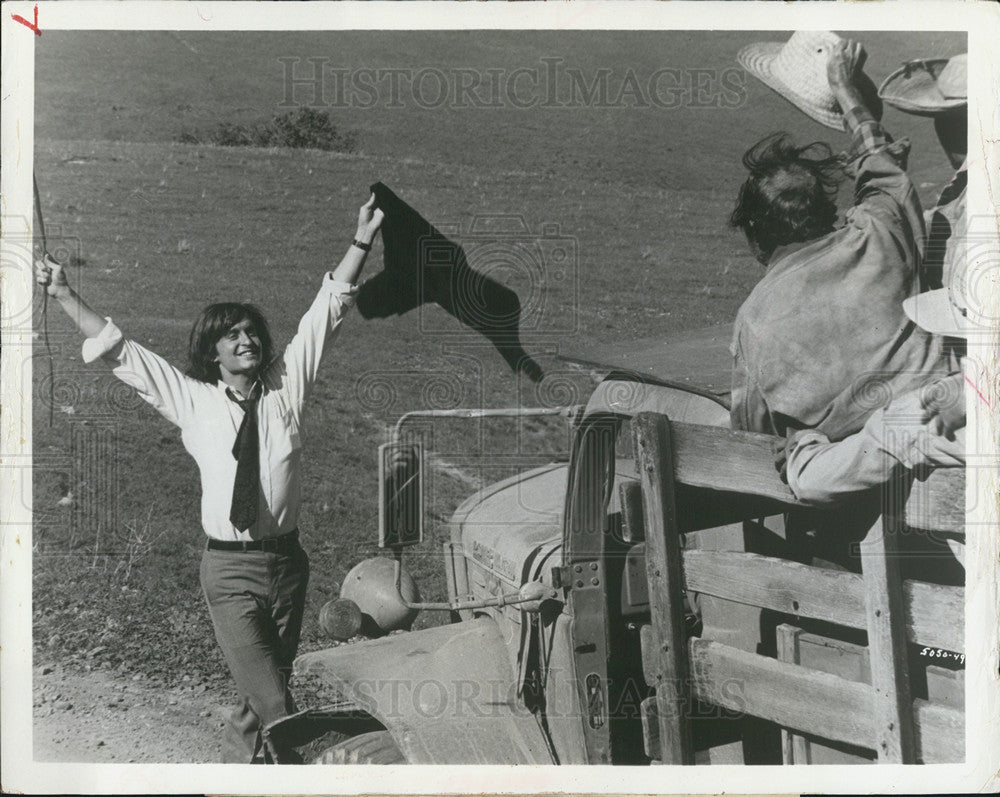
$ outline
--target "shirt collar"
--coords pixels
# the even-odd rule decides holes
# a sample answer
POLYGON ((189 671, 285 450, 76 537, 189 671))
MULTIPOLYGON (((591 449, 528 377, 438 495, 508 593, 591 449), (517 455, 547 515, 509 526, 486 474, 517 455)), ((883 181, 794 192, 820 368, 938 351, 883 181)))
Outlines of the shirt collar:
POLYGON ((258 378, 251 387, 249 395, 244 396, 238 391, 228 385, 220 379, 216 383, 216 387, 234 400, 247 400, 252 398, 261 396, 264 391, 263 381, 258 378))

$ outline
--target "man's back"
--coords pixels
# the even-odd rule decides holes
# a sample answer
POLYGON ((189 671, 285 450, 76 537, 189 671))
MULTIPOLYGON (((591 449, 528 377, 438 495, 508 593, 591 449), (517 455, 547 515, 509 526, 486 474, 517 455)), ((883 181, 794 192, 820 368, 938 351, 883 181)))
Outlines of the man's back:
POLYGON ((733 352, 735 360, 732 423, 735 428, 784 435, 788 429, 818 428, 834 439, 857 431, 874 409, 884 405, 893 392, 914 388, 929 376, 949 373, 950 364, 943 351, 943 341, 918 329, 904 315, 901 302, 918 290, 917 271, 923 240, 923 224, 920 204, 905 172, 906 146, 875 141, 873 148, 858 159, 856 179, 856 205, 847 213, 845 226, 812 241, 779 247, 768 261, 768 271, 740 309, 734 331, 733 352))

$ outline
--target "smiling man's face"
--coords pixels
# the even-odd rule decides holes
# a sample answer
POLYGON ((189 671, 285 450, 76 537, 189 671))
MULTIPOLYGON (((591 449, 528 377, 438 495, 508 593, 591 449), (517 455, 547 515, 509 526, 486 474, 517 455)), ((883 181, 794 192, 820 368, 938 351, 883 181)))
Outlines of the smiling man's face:
POLYGON ((245 318, 230 328, 216 344, 216 361, 218 362, 221 374, 243 375, 254 377, 261 366, 261 341, 252 321, 245 318))

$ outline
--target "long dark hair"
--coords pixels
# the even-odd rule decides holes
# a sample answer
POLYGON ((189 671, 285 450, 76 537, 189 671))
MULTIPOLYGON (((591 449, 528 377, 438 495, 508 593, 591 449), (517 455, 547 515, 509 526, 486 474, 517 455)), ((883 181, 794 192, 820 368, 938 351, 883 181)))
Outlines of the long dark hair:
POLYGON ((214 361, 217 354, 216 344, 233 326, 246 320, 250 321, 260 341, 261 347, 261 367, 267 366, 273 355, 273 343, 267 322, 262 312, 254 304, 226 302, 213 304, 204 309, 192 327, 189 340, 189 365, 185 374, 200 381, 211 383, 217 382, 220 376, 218 363, 214 361))
POLYGON ((829 146, 821 141, 797 147, 787 133, 775 133, 759 141, 744 154, 742 162, 750 174, 739 190, 737 202, 729 220, 730 225, 742 229, 757 257, 765 263, 777 247, 790 243, 812 240, 832 230, 837 216, 835 197, 843 174, 840 160, 834 156, 829 146))

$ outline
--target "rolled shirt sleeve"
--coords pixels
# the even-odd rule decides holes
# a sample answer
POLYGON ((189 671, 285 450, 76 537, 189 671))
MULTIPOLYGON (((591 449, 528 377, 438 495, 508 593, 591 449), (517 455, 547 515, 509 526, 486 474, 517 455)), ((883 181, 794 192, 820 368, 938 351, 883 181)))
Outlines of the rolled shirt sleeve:
POLYGON ((789 435, 787 445, 787 482, 798 499, 818 505, 834 503, 856 493, 885 483, 903 469, 911 471, 921 468, 962 467, 965 463, 964 428, 951 440, 935 432, 929 424, 886 423, 885 409, 877 411, 870 417, 861 431, 838 442, 832 442, 823 434, 810 429, 789 435))
POLYGON ((90 364, 101 358, 110 358, 117 361, 119 353, 119 346, 124 342, 124 337, 121 331, 114 323, 110 317, 106 317, 106 325, 97 336, 85 340, 82 346, 82 358, 85 363, 90 364))
POLYGON ((316 379, 321 361, 327 348, 338 335, 343 319, 355 303, 358 287, 353 284, 333 279, 332 273, 327 273, 322 281, 320 289, 312 304, 300 320, 296 334, 280 358, 265 375, 265 382, 283 383, 296 418, 300 418, 303 405, 316 379))
POLYGON ((171 423, 182 428, 193 410, 194 393, 206 389, 205 385, 185 375, 161 357, 127 338, 109 317, 105 326, 97 336, 85 340, 82 347, 83 362, 90 363, 100 359, 110 363, 114 376, 135 389, 142 399, 146 401, 171 423))

